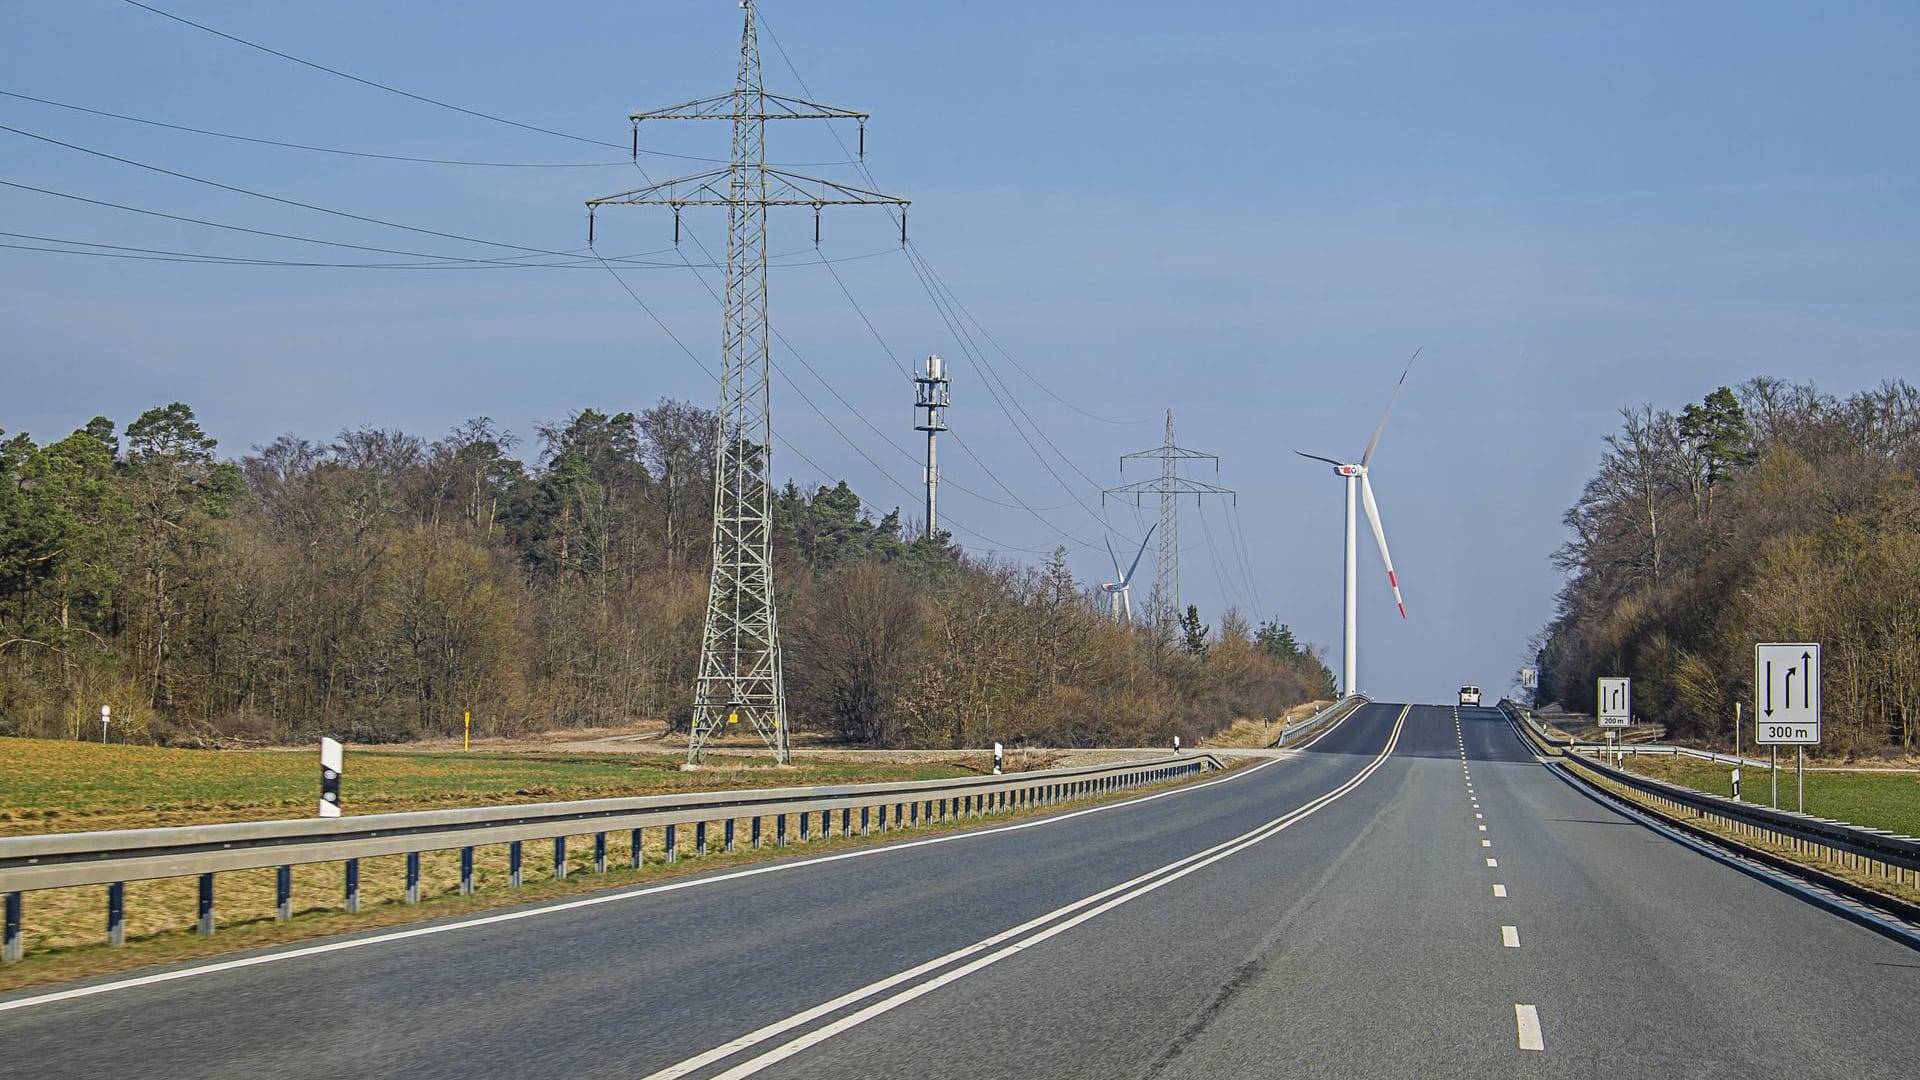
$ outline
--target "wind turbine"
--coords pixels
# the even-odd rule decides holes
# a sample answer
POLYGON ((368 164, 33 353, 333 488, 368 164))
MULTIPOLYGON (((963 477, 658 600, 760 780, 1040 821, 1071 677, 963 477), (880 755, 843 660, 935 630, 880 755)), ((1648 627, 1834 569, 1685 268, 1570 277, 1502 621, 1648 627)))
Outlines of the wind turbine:
POLYGON ((1388 417, 1421 350, 1416 348, 1358 464, 1347 463, 1331 458, 1295 451, 1300 456, 1334 465, 1336 474, 1344 479, 1346 487, 1344 553, 1344 603, 1342 692, 1349 695, 1355 691, 1357 659, 1357 595, 1356 488, 1362 501, 1402 618, 1406 618, 1406 611, 1392 563, 1369 477, 1369 467, 1388 417))
POLYGON ((1117 581, 1110 583, 1102 583, 1101 588, 1108 593, 1110 601, 1110 616, 1116 620, 1132 621, 1130 602, 1130 583, 1158 523, 1149 528, 1131 566, 1122 574, 1108 538, 1107 545, 1116 573, 1117 581))

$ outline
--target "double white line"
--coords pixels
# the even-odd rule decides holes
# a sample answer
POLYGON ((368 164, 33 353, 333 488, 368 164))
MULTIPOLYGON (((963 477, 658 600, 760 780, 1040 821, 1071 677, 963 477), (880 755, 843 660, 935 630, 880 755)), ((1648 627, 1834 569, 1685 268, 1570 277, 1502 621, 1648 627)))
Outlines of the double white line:
POLYGON ((1352 778, 1302 806, 1234 838, 1162 866, 989 937, 760 1028, 646 1076, 643 1080, 668 1080, 686 1076, 752 1048, 774 1040, 857 1003, 907 984, 913 984, 847 1015, 777 1045, 715 1076, 713 1080, 737 1080, 754 1074, 844 1032, 1063 933, 1102 914, 1268 839, 1351 793, 1384 764, 1393 751, 1411 706, 1400 711, 1384 749, 1352 778), (920 983, 914 980, 971 957, 970 961, 920 983))

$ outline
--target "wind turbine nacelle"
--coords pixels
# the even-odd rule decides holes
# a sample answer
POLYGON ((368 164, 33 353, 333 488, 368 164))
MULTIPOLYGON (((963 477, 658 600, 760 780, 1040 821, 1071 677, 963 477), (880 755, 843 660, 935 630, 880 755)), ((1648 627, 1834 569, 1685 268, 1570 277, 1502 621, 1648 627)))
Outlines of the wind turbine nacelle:
POLYGON ((1361 475, 1363 471, 1362 467, 1354 465, 1339 465, 1335 467, 1337 474, 1344 477, 1353 477, 1361 475))

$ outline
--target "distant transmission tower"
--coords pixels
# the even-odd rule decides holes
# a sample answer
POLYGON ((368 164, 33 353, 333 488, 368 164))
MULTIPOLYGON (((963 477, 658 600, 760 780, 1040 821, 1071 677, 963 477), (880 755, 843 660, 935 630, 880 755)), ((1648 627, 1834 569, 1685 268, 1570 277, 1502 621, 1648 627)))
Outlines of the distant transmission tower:
POLYGON ((926 515, 925 536, 931 541, 937 532, 937 501, 938 471, 936 447, 937 433, 946 429, 943 411, 950 406, 950 379, 945 374, 944 362, 938 355, 929 355, 925 375, 916 376, 916 410, 925 409, 926 414, 914 428, 927 434, 925 475, 926 497, 926 515))
POLYGON ((781 764, 790 761, 788 717, 782 670, 771 553, 771 419, 769 399, 766 215, 770 206, 812 206, 818 241, 820 208, 830 205, 886 205, 900 207, 903 244, 908 201, 766 166, 763 125, 767 120, 854 119, 861 124, 860 153, 864 156, 864 122, 868 114, 767 92, 763 87, 753 4, 747 0, 735 88, 729 92, 631 116, 636 161, 642 120, 727 120, 732 124, 732 157, 726 167, 588 201, 590 244, 594 211, 602 205, 665 205, 674 209, 676 244, 682 207, 725 206, 728 220, 721 388, 716 453, 712 570, 689 747, 689 761, 702 762, 708 742, 727 725, 747 722, 768 742, 781 764))
POLYGON ((1152 624, 1163 633, 1168 632, 1180 613, 1180 583, 1177 499, 1180 494, 1194 494, 1197 503, 1207 494, 1231 496, 1237 504, 1237 494, 1231 489, 1186 478, 1179 474, 1179 461, 1197 459, 1212 460, 1218 477, 1219 456, 1178 447, 1175 441, 1173 418, 1170 409, 1167 413, 1164 441, 1161 447, 1124 455, 1121 460, 1123 475, 1126 460, 1157 458, 1162 463, 1158 479, 1128 484, 1103 491, 1103 497, 1131 495, 1139 506, 1142 495, 1157 494, 1159 498, 1158 544, 1156 548, 1155 579, 1149 606, 1149 617, 1152 624))

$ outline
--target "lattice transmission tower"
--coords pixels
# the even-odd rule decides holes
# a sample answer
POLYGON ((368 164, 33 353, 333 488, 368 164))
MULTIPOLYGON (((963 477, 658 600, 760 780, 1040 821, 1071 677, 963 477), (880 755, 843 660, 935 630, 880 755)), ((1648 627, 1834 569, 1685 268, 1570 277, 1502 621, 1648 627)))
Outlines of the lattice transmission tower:
POLYGON ((863 158, 865 113, 768 92, 763 86, 753 3, 747 0, 735 84, 732 91, 630 116, 636 161, 643 120, 723 120, 731 123, 732 151, 728 166, 588 201, 590 244, 594 211, 606 205, 653 205, 673 208, 677 244, 683 207, 725 207, 728 225, 711 575, 688 755, 691 762, 702 762, 708 742, 729 725, 748 723, 767 741, 781 764, 790 761, 789 737, 771 553, 771 437, 766 231, 769 206, 807 206, 815 210, 815 240, 819 239, 819 210, 828 205, 882 205, 898 207, 904 244, 907 200, 767 166, 763 130, 769 120, 854 120, 860 124, 860 153, 863 158))
POLYGON ((1168 409, 1163 445, 1152 449, 1123 455, 1121 459, 1122 474, 1128 460, 1157 459, 1161 462, 1160 477, 1104 490, 1102 497, 1131 495, 1138 506, 1143 495, 1158 494, 1159 501, 1158 543, 1156 547, 1155 579, 1149 602, 1149 622, 1160 632, 1169 633, 1180 612, 1180 583, 1178 521, 1178 495, 1193 494, 1197 503, 1205 495, 1226 495, 1238 502, 1235 490, 1186 478, 1179 473, 1179 463, 1186 460, 1212 460, 1218 478, 1219 456, 1179 447, 1176 443, 1172 413, 1168 409))

